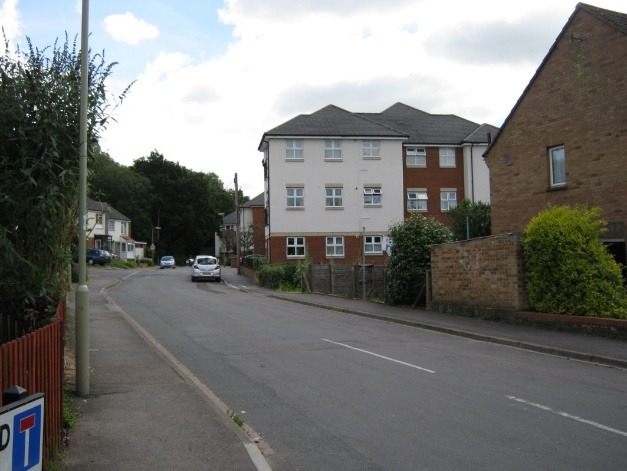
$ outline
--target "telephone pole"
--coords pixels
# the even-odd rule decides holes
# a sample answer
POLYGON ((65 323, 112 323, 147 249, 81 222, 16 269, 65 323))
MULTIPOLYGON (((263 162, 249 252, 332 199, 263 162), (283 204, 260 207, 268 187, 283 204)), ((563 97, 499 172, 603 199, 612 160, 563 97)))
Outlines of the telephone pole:
POLYGON ((237 173, 235 173, 234 183, 235 187, 235 196, 236 218, 236 246, 237 268, 237 273, 240 274, 241 272, 240 265, 241 267, 240 250, 240 218, 238 198, 238 180, 237 173))

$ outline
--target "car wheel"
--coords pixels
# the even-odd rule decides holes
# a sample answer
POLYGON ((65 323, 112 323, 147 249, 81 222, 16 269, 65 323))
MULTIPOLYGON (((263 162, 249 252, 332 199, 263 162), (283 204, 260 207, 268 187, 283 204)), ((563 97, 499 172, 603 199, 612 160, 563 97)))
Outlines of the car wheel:
POLYGON ((94 264, 94 260, 92 259, 88 259, 87 262, 89 265, 93 265, 94 264))
POLYGON ((193 275, 191 278, 192 283, 193 282, 197 281, 196 280, 196 279, 193 275))

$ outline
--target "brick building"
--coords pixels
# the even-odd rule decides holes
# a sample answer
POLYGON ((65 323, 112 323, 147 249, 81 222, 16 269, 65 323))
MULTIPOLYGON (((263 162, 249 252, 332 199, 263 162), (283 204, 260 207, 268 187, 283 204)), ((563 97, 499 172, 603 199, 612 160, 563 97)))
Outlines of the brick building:
POLYGON ((266 255, 273 264, 309 257, 313 263, 360 264, 385 264, 387 257, 386 247, 389 228, 414 213, 434 216, 445 223, 449 222, 447 211, 464 198, 489 201, 488 170, 481 156, 487 147, 489 134, 498 131, 494 126, 477 124, 453 115, 435 115, 398 103, 379 113, 353 113, 331 105, 308 115, 300 115, 263 134, 259 147, 263 154, 266 201, 266 255))
POLYGON ((625 230, 627 219, 627 15, 579 3, 485 154, 485 159, 490 171, 490 181, 493 234, 522 231, 533 216, 551 204, 582 204, 601 208, 609 230, 604 236, 620 262, 625 263, 625 230))

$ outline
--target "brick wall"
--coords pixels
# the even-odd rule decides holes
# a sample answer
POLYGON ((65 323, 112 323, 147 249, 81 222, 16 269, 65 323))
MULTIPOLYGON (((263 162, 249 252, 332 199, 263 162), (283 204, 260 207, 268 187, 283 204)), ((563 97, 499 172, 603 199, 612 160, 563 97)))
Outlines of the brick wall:
POLYGON ((627 141, 627 73, 627 36, 583 10, 579 10, 561 36, 507 121, 486 157, 486 162, 490 170, 492 234, 523 231, 532 217, 550 204, 581 204, 600 207, 603 211, 603 219, 622 229, 619 237, 624 241, 627 224, 627 141), (557 190, 550 190, 548 147, 562 145, 565 149, 567 187, 557 190))
POLYGON ((522 253, 518 234, 512 233, 431 246, 431 299, 430 308, 445 311, 468 311, 488 317, 491 312, 497 315, 510 314, 514 311, 527 308, 527 300, 524 288, 522 253))

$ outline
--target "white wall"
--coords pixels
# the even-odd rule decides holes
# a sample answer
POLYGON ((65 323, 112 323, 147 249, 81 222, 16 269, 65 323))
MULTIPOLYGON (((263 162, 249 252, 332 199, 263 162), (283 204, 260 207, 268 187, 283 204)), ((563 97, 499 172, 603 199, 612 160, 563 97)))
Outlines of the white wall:
POLYGON ((472 145, 466 144, 463 151, 465 176, 464 174, 465 190, 464 192, 467 198, 473 202, 477 202, 481 201, 486 203, 490 203, 489 170, 482 155, 488 147, 484 144, 478 145, 476 144, 472 145))

